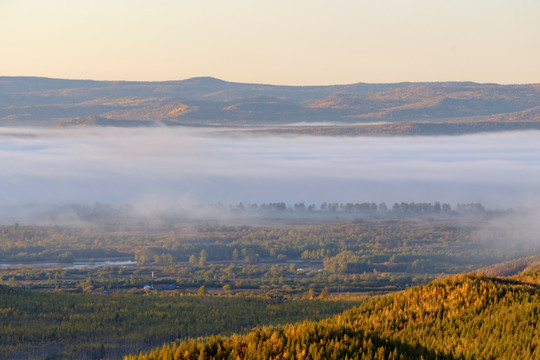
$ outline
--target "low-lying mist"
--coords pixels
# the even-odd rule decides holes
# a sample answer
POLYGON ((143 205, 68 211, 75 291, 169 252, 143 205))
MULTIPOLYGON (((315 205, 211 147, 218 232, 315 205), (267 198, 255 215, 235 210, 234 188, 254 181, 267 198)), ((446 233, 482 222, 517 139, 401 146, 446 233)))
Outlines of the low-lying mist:
POLYGON ((128 203, 142 213, 164 212, 169 208, 197 204, 243 204, 282 201, 289 203, 301 202, 319 204, 326 201, 347 202, 385 202, 390 206, 395 202, 444 202, 452 204, 478 202, 490 208, 511 208, 536 207, 540 185, 540 131, 433 137, 278 137, 248 136, 217 129, 156 127, 152 128, 126 128, 52 129, 0 128, 0 204, 4 214, 0 214, 3 223, 24 215, 8 210, 22 205, 81 204, 103 203, 117 206, 128 203))

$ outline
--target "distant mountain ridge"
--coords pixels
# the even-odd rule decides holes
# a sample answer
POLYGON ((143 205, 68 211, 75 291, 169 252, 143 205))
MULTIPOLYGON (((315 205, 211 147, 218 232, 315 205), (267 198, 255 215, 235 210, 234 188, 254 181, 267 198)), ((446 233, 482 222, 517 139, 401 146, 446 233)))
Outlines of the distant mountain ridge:
MULTIPOLYGON (((386 123, 418 122, 439 123, 475 123, 479 122, 520 123, 519 128, 537 127, 540 119, 540 84, 516 85, 481 84, 469 82, 452 82, 373 84, 360 83, 345 85, 311 86, 290 86, 236 83, 209 77, 200 77, 176 81, 150 82, 70 80, 30 77, 0 77, 0 126, 151 126, 157 122, 168 125, 189 125, 202 126, 225 125, 262 125, 304 122, 308 123, 325 122, 350 125, 361 123, 381 122, 386 123)), ((505 129, 509 126, 498 126, 505 129)))

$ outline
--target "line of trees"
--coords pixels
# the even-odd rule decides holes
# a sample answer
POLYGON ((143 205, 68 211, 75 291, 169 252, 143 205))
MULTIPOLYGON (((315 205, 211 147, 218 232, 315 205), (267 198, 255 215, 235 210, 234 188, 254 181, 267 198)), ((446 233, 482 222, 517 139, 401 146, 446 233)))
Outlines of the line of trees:
MULTIPOLYGON (((284 202, 254 203, 245 204, 241 202, 235 205, 226 206, 220 203, 207 205, 195 204, 180 208, 168 210, 162 214, 166 217, 184 214, 194 210, 208 212, 209 216, 230 212, 235 213, 257 214, 280 213, 317 214, 331 214, 338 213, 372 215, 377 214, 384 216, 393 215, 453 213, 482 213, 487 210, 479 203, 471 203, 457 204, 454 210, 450 204, 436 201, 434 203, 422 202, 397 202, 390 206, 383 202, 379 203, 371 202, 324 202, 319 204, 302 202, 288 204, 284 202)), ((82 221, 105 223, 120 221, 120 222, 139 217, 136 210, 130 205, 124 205, 116 208, 111 206, 98 203, 94 205, 68 205, 50 209, 46 218, 54 219, 56 215, 60 217, 65 213, 74 214, 82 221)))
POLYGON ((455 211, 450 204, 437 201, 433 203, 421 202, 422 203, 411 202, 406 202, 396 203, 390 208, 383 202, 378 204, 371 202, 355 203, 349 202, 345 203, 331 202, 323 202, 319 206, 302 202, 289 205, 283 202, 275 202, 258 204, 256 203, 245 205, 241 202, 234 206, 230 206, 228 209, 234 212, 247 212, 270 213, 276 212, 303 213, 334 213, 338 212, 345 213, 369 214, 382 213, 386 215, 393 213, 396 214, 428 214, 451 213, 454 211, 460 213, 482 213, 486 211, 485 207, 479 203, 473 203, 457 204, 455 211))

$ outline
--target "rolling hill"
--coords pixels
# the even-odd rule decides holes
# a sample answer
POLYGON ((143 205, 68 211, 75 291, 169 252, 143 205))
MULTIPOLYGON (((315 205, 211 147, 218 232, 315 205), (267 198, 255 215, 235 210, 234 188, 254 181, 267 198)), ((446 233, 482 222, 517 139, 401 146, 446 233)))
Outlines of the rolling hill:
MULTIPOLYGON (((139 126, 168 125, 215 126, 278 125, 302 122, 313 124, 323 122, 337 125, 341 132, 351 135, 436 134, 529 129, 540 127, 540 84, 516 85, 481 84, 466 82, 372 84, 361 83, 329 86, 287 86, 235 83, 208 77, 162 82, 134 82, 71 80, 24 77, 0 77, 0 126, 139 126)), ((326 125, 314 133, 325 135, 333 135, 326 125)), ((292 127, 281 131, 298 132, 298 128, 292 127)))
POLYGON ((204 340, 193 340, 164 346, 146 354, 131 356, 126 359, 320 359, 534 359, 540 358, 540 335, 538 331, 540 308, 540 270, 536 269, 511 278, 504 278, 470 275, 458 275, 413 288, 374 299, 358 307, 323 321, 298 323, 293 325, 273 327, 263 327, 244 335, 235 335, 231 337, 214 337, 204 340))

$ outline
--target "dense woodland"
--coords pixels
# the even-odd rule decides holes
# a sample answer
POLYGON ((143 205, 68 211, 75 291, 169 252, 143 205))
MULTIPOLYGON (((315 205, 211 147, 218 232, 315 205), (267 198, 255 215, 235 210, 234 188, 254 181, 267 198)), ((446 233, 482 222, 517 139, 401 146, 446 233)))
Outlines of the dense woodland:
POLYGON ((484 276, 460 275, 432 282, 426 285, 374 299, 354 309, 328 319, 317 322, 301 322, 294 325, 262 327, 247 334, 186 341, 165 345, 151 352, 129 357, 125 359, 223 359, 245 358, 250 359, 479 359, 507 358, 512 359, 531 359, 540 358, 540 334, 538 330, 540 311, 540 271, 536 270, 514 278, 492 278, 484 276))
MULTIPOLYGON (((136 257, 141 264, 162 261, 155 256, 171 256, 175 262, 189 261, 191 255, 199 255, 202 250, 206 250, 206 260, 213 261, 249 260, 250 257, 279 260, 288 259, 316 259, 321 260, 333 257, 344 251, 353 251, 358 255, 376 257, 377 263, 389 261, 392 255, 401 256, 408 255, 407 263, 428 255, 437 255, 450 259, 457 252, 461 258, 464 252, 473 257, 481 257, 487 255, 498 257, 509 256, 497 251, 506 245, 500 241, 502 236, 514 236, 516 241, 508 242, 505 254, 510 250, 520 252, 532 246, 518 236, 489 227, 499 219, 497 214, 489 216, 453 217, 444 218, 428 217, 409 219, 374 219, 370 220, 354 219, 335 224, 295 227, 261 227, 206 225, 188 226, 177 228, 164 226, 151 228, 140 227, 129 230, 118 230, 121 226, 105 226, 102 230, 91 226, 80 228, 53 226, 0 226, 0 260, 5 262, 53 261, 70 262, 77 258, 136 257)), ((396 212, 428 213, 430 204, 402 204, 393 206, 396 212)), ((474 213, 479 205, 469 204, 460 206, 474 213)))
POLYGON ((89 228, 83 229, 52 226, 23 226, 17 225, 0 227, 0 258, 4 263, 53 262, 57 264, 39 266, 23 265, 4 266, 0 271, 0 281, 11 286, 23 286, 27 288, 81 291, 140 288, 149 282, 151 273, 155 272, 157 284, 170 284, 194 291, 203 285, 210 289, 248 290, 277 296, 303 294, 310 290, 320 293, 325 289, 331 293, 344 292, 365 292, 398 290, 428 281, 436 276, 470 271, 484 266, 538 253, 540 246, 520 233, 495 227, 493 223, 499 221, 498 215, 480 216, 475 215, 468 217, 352 220, 331 224, 288 228, 206 225, 177 228, 162 227, 119 231, 89 228), (136 260, 133 266, 119 266, 91 267, 93 259, 112 259, 136 260), (88 266, 72 267, 72 261, 86 259, 88 266))

